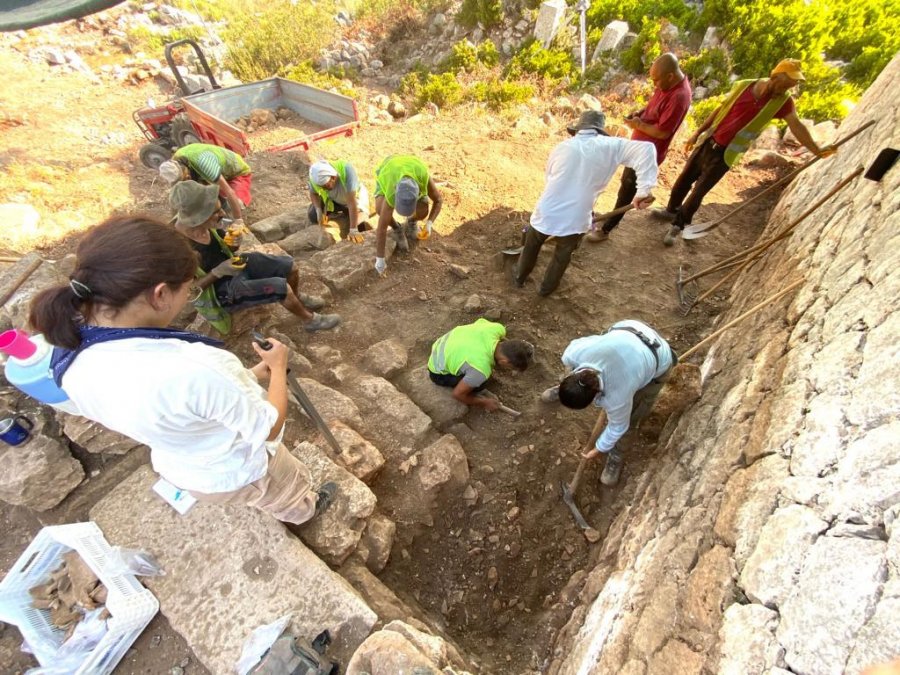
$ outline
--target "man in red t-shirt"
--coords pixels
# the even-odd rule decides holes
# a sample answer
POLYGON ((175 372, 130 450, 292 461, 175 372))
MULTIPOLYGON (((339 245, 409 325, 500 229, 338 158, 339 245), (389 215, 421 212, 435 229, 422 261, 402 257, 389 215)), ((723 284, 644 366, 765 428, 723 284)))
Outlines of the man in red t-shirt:
MULTIPOLYGON (((759 131, 751 128, 761 121, 756 119, 770 101, 786 95, 789 90, 805 79, 801 71, 799 60, 783 59, 772 71, 769 78, 757 80, 750 84, 738 82, 727 100, 716 109, 688 140, 686 146, 689 151, 703 134, 706 138, 692 153, 673 187, 666 209, 653 209, 651 214, 660 219, 671 221, 672 225, 664 240, 665 245, 672 246, 700 206, 704 197, 728 171, 740 155, 738 147, 729 154, 729 146, 741 130, 752 136, 759 131), (731 98, 739 91, 739 95, 731 102, 731 98)), ((821 157, 829 156, 836 151, 832 146, 820 148, 797 116, 793 100, 788 95, 785 101, 764 123, 774 118, 784 119, 796 138, 813 153, 821 157)))
MULTIPOLYGON (((662 165, 672 138, 684 120, 692 100, 692 91, 688 79, 680 69, 676 56, 670 52, 657 57, 648 72, 656 90, 645 108, 630 115, 623 122, 632 129, 631 140, 649 141, 655 145, 657 166, 662 165)), ((623 172, 615 208, 631 203, 637 192, 636 174, 633 169, 626 167, 623 172)), ((620 215, 607 220, 599 230, 594 230, 586 236, 587 240, 595 243, 607 240, 609 234, 618 224, 624 216, 620 215)))

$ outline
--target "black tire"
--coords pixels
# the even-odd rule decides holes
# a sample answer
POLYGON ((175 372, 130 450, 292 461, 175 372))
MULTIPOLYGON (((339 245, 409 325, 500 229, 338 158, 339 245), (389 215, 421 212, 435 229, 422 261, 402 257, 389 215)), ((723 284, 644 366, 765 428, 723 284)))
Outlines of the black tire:
POLYGON ((163 146, 156 143, 148 143, 141 147, 139 151, 139 157, 142 164, 148 168, 157 171, 161 163, 172 158, 173 154, 171 150, 163 146))
POLYGON ((182 147, 190 144, 202 142, 186 113, 178 113, 172 120, 170 134, 177 147, 182 147))

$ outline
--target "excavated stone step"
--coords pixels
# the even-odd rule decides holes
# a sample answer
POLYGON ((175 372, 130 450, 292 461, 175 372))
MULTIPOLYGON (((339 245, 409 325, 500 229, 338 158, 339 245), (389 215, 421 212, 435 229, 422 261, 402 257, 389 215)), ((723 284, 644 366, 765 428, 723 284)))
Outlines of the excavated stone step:
POLYGON ((381 440, 380 449, 390 459, 405 459, 407 453, 401 449, 418 447, 432 428, 431 420, 412 400, 383 378, 371 376, 363 376, 347 381, 351 388, 351 393, 365 415, 367 427, 381 440))
MULTIPOLYGON (((358 245, 347 241, 341 242, 323 251, 313 254, 309 259, 309 263, 319 271, 319 276, 335 293, 346 292, 362 282, 369 275, 375 276, 373 255, 375 231, 363 232, 364 242, 358 245)), ((394 237, 389 236, 386 244, 385 257, 388 261, 393 253, 395 246, 394 237)))
POLYGON ((469 407, 453 398, 451 388, 438 386, 431 381, 428 374, 427 366, 423 365, 407 373, 401 377, 399 385, 419 408, 429 415, 437 428, 443 429, 462 419, 468 412, 469 407))
POLYGON ((183 517, 150 490, 158 478, 147 465, 132 474, 91 510, 91 518, 98 524, 112 545, 145 549, 155 554, 167 573, 162 577, 144 577, 144 582, 159 600, 161 610, 174 630, 180 633, 206 668, 213 673, 230 673, 251 630, 291 613, 293 631, 310 639, 327 628, 335 641, 328 654, 344 664, 369 633, 378 618, 356 591, 274 518, 251 507, 197 504, 183 517))
POLYGON ((333 461, 323 449, 311 443, 304 442, 297 445, 290 451, 309 468, 314 487, 330 481, 337 483, 337 493, 333 503, 324 513, 298 528, 301 537, 307 545, 328 563, 336 566, 341 564, 356 548, 368 519, 373 513, 377 500, 373 492, 362 482, 345 469, 333 461))

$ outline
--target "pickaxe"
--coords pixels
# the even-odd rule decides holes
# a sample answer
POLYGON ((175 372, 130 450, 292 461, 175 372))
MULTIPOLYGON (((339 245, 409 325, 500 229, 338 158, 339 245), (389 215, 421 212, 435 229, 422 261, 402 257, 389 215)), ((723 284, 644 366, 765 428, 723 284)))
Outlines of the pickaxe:
MULTIPOLYGON (((577 524, 589 542, 594 543, 600 539, 600 533, 589 525, 581 513, 575 501, 575 497, 588 461, 590 460, 582 456, 571 483, 560 481, 560 487, 562 499, 572 513, 577 524)), ((602 409, 592 430, 591 435, 584 447, 582 453, 583 454, 593 449, 597 440, 606 424, 606 411, 602 409)))

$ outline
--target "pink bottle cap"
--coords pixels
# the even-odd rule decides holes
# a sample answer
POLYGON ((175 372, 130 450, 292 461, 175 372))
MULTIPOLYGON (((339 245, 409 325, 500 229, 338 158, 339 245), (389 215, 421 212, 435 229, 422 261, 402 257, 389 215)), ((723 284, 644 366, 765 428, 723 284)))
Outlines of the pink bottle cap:
POLYGON ((36 352, 37 347, 25 331, 18 329, 11 329, 0 334, 0 350, 12 357, 24 360, 32 356, 36 352))

